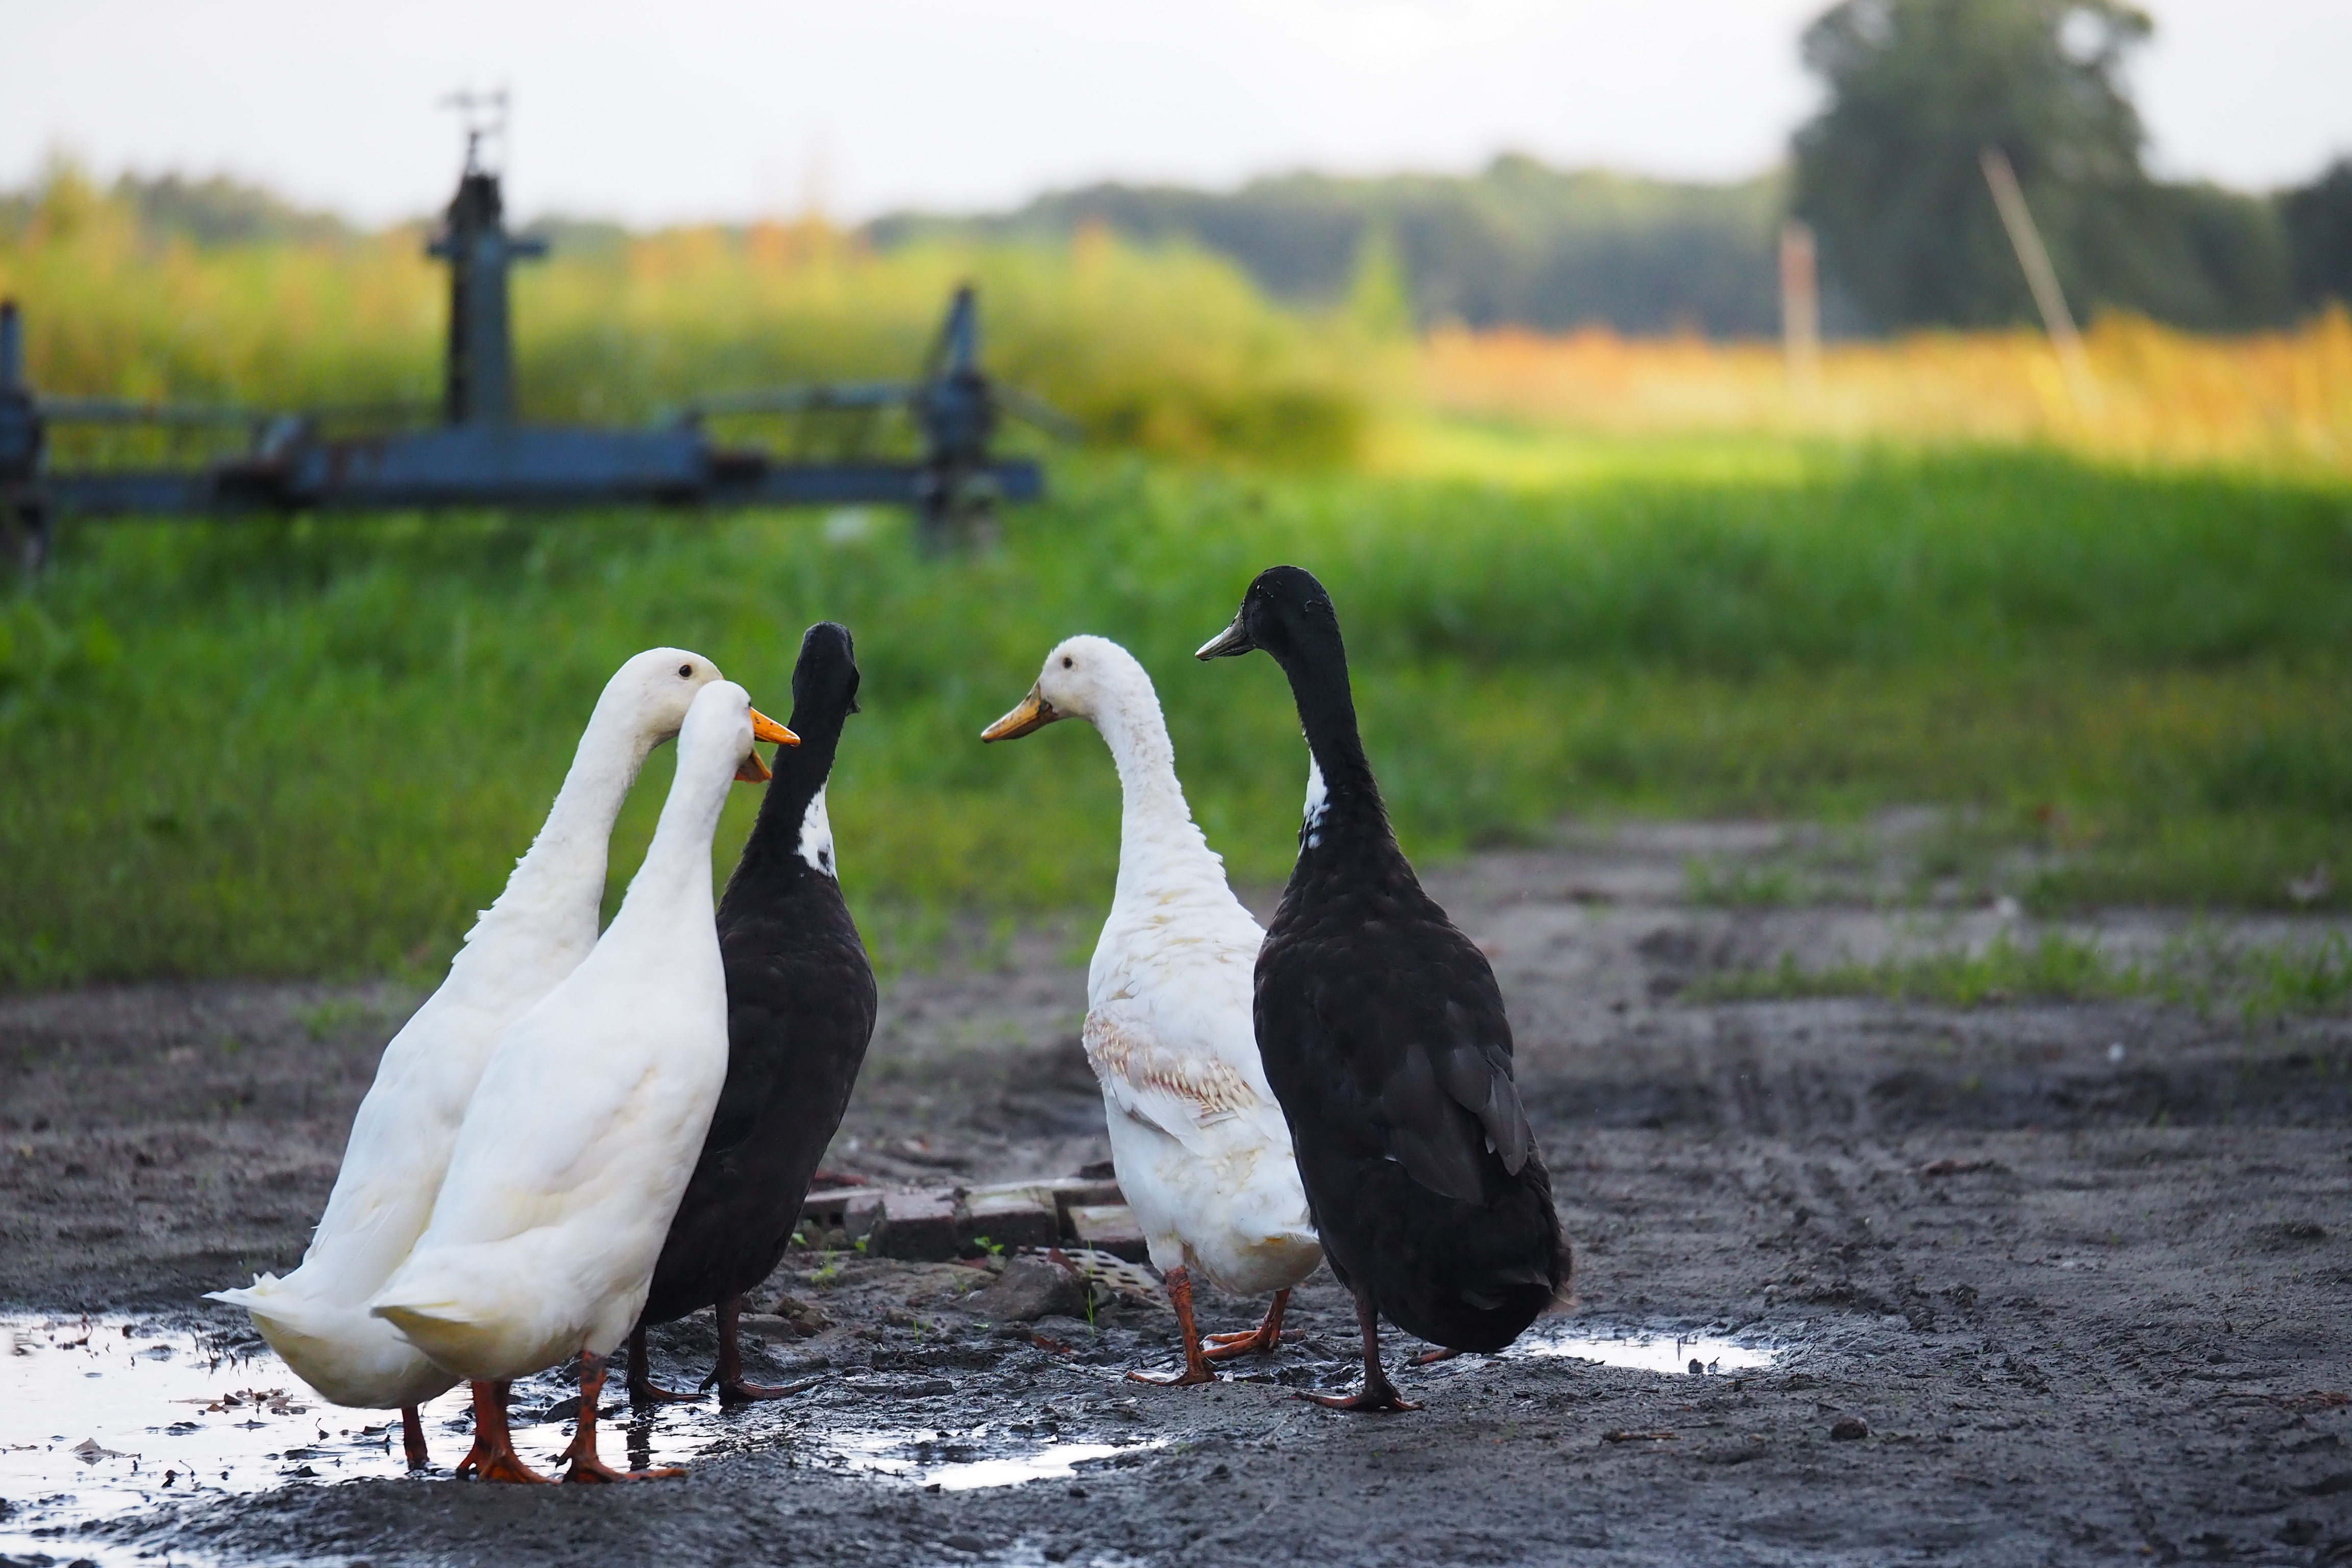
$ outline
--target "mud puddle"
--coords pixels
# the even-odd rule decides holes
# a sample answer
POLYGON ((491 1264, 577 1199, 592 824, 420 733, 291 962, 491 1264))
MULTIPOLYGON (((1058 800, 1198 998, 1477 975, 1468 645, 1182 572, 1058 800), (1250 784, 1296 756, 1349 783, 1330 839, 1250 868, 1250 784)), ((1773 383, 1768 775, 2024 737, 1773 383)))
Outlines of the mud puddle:
POLYGON ((1801 1344, 1761 1340, 1749 1341, 1707 1334, 1669 1335, 1635 1329, 1593 1329, 1591 1325, 1569 1323, 1554 1328, 1539 1323, 1503 1354, 1507 1357, 1565 1357, 1613 1367, 1675 1375, 1717 1375, 1767 1371, 1780 1366, 1803 1350, 1801 1344))
MULTIPOLYGON (((141 1555, 89 1534, 109 1521, 166 1504, 368 1479, 425 1484, 446 1479, 470 1441, 471 1408, 462 1388, 436 1397, 422 1412, 435 1467, 415 1476, 406 1470, 396 1414, 344 1409, 321 1401, 267 1347, 192 1330, 158 1328, 126 1319, 20 1317, 0 1320, 0 1557, 111 1565, 141 1555)), ((1163 1447, 1165 1440, 1065 1441, 1051 1419, 984 1422, 962 1426, 882 1426, 829 1418, 814 1403, 795 1398, 730 1412, 710 1403, 665 1405, 639 1414, 617 1399, 603 1405, 605 1455, 639 1469, 760 1450, 782 1451, 801 1463, 932 1491, 967 1491, 1067 1478, 1091 1462, 1163 1447)), ((515 1384, 509 1417, 524 1460, 552 1473, 575 1428, 577 1387, 551 1372, 515 1384)), ((831 1379, 808 1378, 795 1393, 814 1393, 831 1379)))
POLYGON ((836 1461, 852 1469, 904 1481, 932 1490, 959 1491, 1018 1485, 1037 1480, 1069 1479, 1080 1466, 1122 1455, 1137 1455, 1168 1446, 1165 1437, 1125 1443, 1070 1442, 1054 1438, 1037 1444, 989 1422, 968 1429, 886 1432, 837 1437, 834 1443, 836 1461), (990 1454, 1009 1445, 1024 1451, 990 1454))
MULTIPOLYGON (((151 1329, 135 1321, 32 1317, 0 1320, 0 1552, 109 1562, 129 1554, 71 1540, 83 1527, 161 1504, 208 1496, 244 1495, 293 1484, 404 1474, 396 1416, 338 1408, 320 1401, 276 1357, 190 1331, 151 1329)), ((462 1401, 447 1396, 426 1409, 429 1427, 463 1407, 462 1401)))

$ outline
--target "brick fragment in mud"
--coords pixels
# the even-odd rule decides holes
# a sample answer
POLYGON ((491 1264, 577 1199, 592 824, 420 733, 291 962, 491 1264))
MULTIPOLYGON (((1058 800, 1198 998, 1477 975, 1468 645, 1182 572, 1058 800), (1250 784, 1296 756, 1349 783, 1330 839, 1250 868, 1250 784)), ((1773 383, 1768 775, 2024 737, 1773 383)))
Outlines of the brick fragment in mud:
POLYGON ((957 1196, 951 1190, 923 1192, 894 1192, 883 1194, 867 1235, 867 1255, 907 1261, 944 1262, 954 1260, 961 1253, 957 1196))
POLYGON ((1069 1210, 1074 1236, 1080 1245, 1108 1253, 1130 1262, 1148 1261, 1148 1247, 1131 1209, 1124 1205, 1075 1205, 1069 1210))
POLYGON ((803 1245, 816 1250, 847 1248, 869 1234, 882 1211, 884 1193, 871 1188, 846 1188, 811 1193, 804 1201, 797 1228, 803 1245))
POLYGON ((1038 1188, 1028 1187, 990 1191, 977 1191, 967 1194, 961 1229, 968 1251, 980 1252, 983 1239, 990 1248, 1011 1249, 1048 1247, 1062 1239, 1060 1213, 1050 1193, 1038 1188))
POLYGON ((842 1225, 846 1209, 854 1198, 878 1198, 879 1194, 868 1189, 842 1188, 808 1193, 803 1204, 800 1216, 803 1226, 837 1227, 842 1225))
POLYGON ((1126 1199, 1116 1180, 1105 1178, 1071 1177, 1055 1179, 1043 1184, 1052 1194, 1064 1220, 1065 1234, 1068 1234, 1068 1214, 1074 1207, 1125 1204, 1126 1199))

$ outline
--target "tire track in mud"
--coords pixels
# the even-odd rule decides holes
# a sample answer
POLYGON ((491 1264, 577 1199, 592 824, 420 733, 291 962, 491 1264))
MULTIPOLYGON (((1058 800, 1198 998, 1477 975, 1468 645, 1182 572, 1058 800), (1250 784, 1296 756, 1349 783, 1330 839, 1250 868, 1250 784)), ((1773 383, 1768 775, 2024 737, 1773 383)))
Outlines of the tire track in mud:
POLYGON ((1727 1133, 1746 1144, 1756 1173, 1745 1187, 1751 1205, 1779 1209, 1788 1217, 1778 1235, 1759 1238, 1758 1247, 1784 1248, 1792 1256, 1771 1291, 1793 1284, 1808 1303, 1879 1313, 1899 1312, 1919 1329, 1933 1328, 1937 1317, 1925 1294, 1894 1255, 1899 1244, 1856 1187, 1916 1180, 1906 1165, 1858 1128, 1864 1103, 1832 1069, 1806 1061, 1771 1067, 1751 1018, 1718 1010, 1706 1052, 1706 1078, 1714 1084, 1727 1133))
MULTIPOLYGON (((1753 1143, 1756 1175, 1749 1196, 1784 1206, 1790 1222, 1775 1240, 1791 1255, 1782 1279, 1797 1287, 1792 1298, 1813 1306, 1905 1319, 1914 1335, 1932 1335, 1954 1314, 1973 1330, 1984 1322, 1972 1289, 1958 1286, 1939 1304, 1910 1265, 1895 1217, 1926 1196, 1925 1175, 1896 1146, 1869 1134, 1866 1113, 1829 1071, 1800 1062, 1775 1075, 1767 1072, 1754 1030, 1727 1020, 1711 1065, 1732 1130, 1753 1143)), ((2168 1562, 2180 1554, 2138 1479, 2144 1462, 2136 1444, 2109 1443, 2104 1455, 2107 1484, 2144 1549, 2168 1562)), ((1946 1376, 1963 1369, 1981 1379, 1995 1373, 2037 1399, 2056 1393, 2051 1373, 2036 1361, 1986 1337, 1973 1346, 1953 1345, 1938 1361, 1946 1376)), ((2064 1390, 2065 1403, 2079 1408, 2085 1394, 2124 1402, 2111 1380, 2086 1366, 2064 1383, 2093 1385, 2064 1390)), ((2107 1532, 2083 1518, 2072 1524, 2076 1546, 2095 1547, 2107 1532)))

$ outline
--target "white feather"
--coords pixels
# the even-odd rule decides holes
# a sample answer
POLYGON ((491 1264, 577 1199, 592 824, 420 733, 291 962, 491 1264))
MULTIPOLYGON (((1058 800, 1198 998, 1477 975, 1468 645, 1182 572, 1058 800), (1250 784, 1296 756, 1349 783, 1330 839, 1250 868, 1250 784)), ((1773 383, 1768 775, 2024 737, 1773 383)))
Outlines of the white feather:
POLYGON ((1319 826, 1328 806, 1328 798, 1325 781, 1318 763, 1310 750, 1310 763, 1304 805, 1302 831, 1308 847, 1318 847, 1320 843, 1319 826))
POLYGON ((1255 1295, 1296 1285, 1321 1258, 1285 1122, 1257 1055, 1252 1013, 1253 973, 1264 931, 1231 891, 1221 863, 1192 820, 1174 769, 1172 749, 1150 677, 1124 648, 1099 637, 1073 637, 1048 657, 1038 691, 1059 712, 1090 718, 1110 749, 1123 784, 1122 835, 1116 895, 1090 963, 1085 1047, 1102 1089, 1116 1172, 1158 1268, 1198 1269, 1226 1291, 1255 1295))
POLYGON ((354 1121, 336 1183, 301 1266, 287 1276, 257 1275, 252 1287, 211 1293, 248 1311, 266 1340, 322 1397, 338 1404, 382 1409, 422 1403, 456 1381, 368 1310, 368 1301, 407 1257, 431 1215, 463 1120, 500 1035, 576 969, 595 946, 611 827, 648 751, 677 730, 695 694, 719 676, 709 661, 682 649, 656 648, 633 658, 607 682, 545 824, 497 900, 467 934, 446 980, 387 1046, 354 1121))
POLYGON ((748 702, 740 688, 720 681, 703 690, 687 719, 676 776, 651 847, 617 916, 588 959, 502 1037, 463 1122, 428 1226, 405 1261, 371 1302, 371 1310, 451 1374, 492 1381, 526 1375, 584 1350, 605 1354, 625 1337, 642 1307, 668 1225, 698 1155, 727 1069, 726 979, 715 932, 709 853, 729 782, 750 745, 748 702))
POLYGON ((837 879, 834 850, 834 840, 826 807, 826 787, 821 786, 805 810, 798 844, 798 855, 814 869, 837 879))

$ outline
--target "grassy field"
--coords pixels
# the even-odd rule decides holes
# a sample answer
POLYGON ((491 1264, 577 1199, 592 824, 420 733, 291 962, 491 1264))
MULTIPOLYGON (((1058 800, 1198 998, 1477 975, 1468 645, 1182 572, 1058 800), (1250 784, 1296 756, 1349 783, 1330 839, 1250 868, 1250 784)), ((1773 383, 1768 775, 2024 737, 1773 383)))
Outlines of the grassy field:
POLYGON ((2311 940, 2231 946, 2208 931, 2189 932, 2145 958, 2118 957, 2092 939, 2053 931, 2022 942, 2005 931, 1981 948, 1944 947, 1907 952, 1870 963, 1844 962, 1808 970, 1785 952, 1774 966, 1710 977, 1693 988, 1695 997, 1709 1000, 1774 1000, 1859 995, 1960 1007, 2022 1002, 2153 999, 2210 1014, 2230 1007, 2250 1025, 2288 1014, 2342 1008, 2352 996, 2352 947, 2339 932, 2311 940))
MULTIPOLYGON (((2215 906, 2346 905, 2352 865, 2352 323, 2339 311, 2290 335, 2218 342, 2110 321, 2090 334, 2099 408, 2076 408, 2038 339, 1997 335, 1832 346, 1814 393, 1795 396, 1772 346, 1436 334, 1417 347, 1370 282, 1324 313, 1277 310, 1222 261, 1084 234, 1067 247, 920 247, 883 256, 815 222, 606 238, 519 273, 516 320, 527 411, 543 418, 642 419, 694 391, 910 369, 958 278, 979 279, 993 366, 1080 419, 1088 447, 1055 457, 1053 500, 1009 516, 1003 545, 977 558, 924 559, 893 513, 100 524, 70 531, 47 580, 0 587, 0 988, 163 974, 357 974, 437 962, 530 838, 604 676, 650 643, 693 646, 777 705, 802 627, 831 616, 857 632, 867 694, 833 795, 848 893, 889 955, 919 952, 953 910, 1012 919, 1099 905, 1115 866, 1115 781, 1078 726, 985 751, 973 735, 1024 691, 1047 646, 1077 629, 1119 636, 1156 671, 1199 815, 1240 876, 1270 881, 1287 868, 1304 765, 1286 694, 1265 661, 1202 668, 1189 658, 1263 564, 1296 560, 1331 584, 1349 627, 1368 737, 1408 848, 1423 857, 1542 836, 1567 813, 1765 813, 1836 817, 1921 802, 1957 808, 1933 874, 2047 908, 2126 900, 2215 906)), ((26 302, 31 373, 47 392, 301 405, 428 401, 435 394, 444 285, 412 228, 318 243, 201 248, 153 235, 68 172, 0 239, 0 290, 26 302)), ((623 820, 616 881, 635 864, 667 776, 659 757, 623 820)), ((60 430, 59 460, 137 454, 60 430)), ((753 806, 740 791, 719 848, 729 858, 753 806)))
MULTIPOLYGON (((1900 802, 1971 807, 1943 870, 2046 908, 2114 900, 2278 907, 2315 865, 2335 868, 2317 907, 2344 908, 2352 865, 2352 490, 2337 482, 2126 471, 2029 450, 1897 454, 1780 443, 1708 449, 1617 442, 1517 485, 1381 474, 1223 472, 1109 456, 1062 461, 1055 500, 1009 516, 1003 544, 980 558, 926 560, 891 513, 89 525, 68 535, 56 571, 0 616, 0 984, 20 987, 142 975, 375 973, 445 954, 531 835, 604 674, 635 648, 665 640, 696 647, 779 706, 801 628, 824 616, 854 627, 866 685, 832 795, 846 889, 864 920, 900 952, 946 910, 1031 913, 1100 905, 1116 866, 1116 782, 1095 738, 1079 725, 985 749, 975 731, 1021 695, 1051 642, 1078 629, 1118 636, 1156 674, 1197 812, 1240 876, 1271 880, 1287 868, 1305 763, 1285 689, 1265 660, 1200 667, 1189 651, 1225 622, 1253 571, 1277 559, 1309 564, 1333 587, 1348 630, 1368 740, 1409 850, 1425 856, 1539 837, 1565 812, 1782 813, 1839 817, 1900 802), (2000 885, 2000 847, 2027 841, 2060 851, 2028 886, 2000 885)), ((665 752, 633 798, 615 848, 616 892, 645 842, 667 774, 665 752)), ((728 864, 755 802, 740 791, 718 854, 728 864)))

